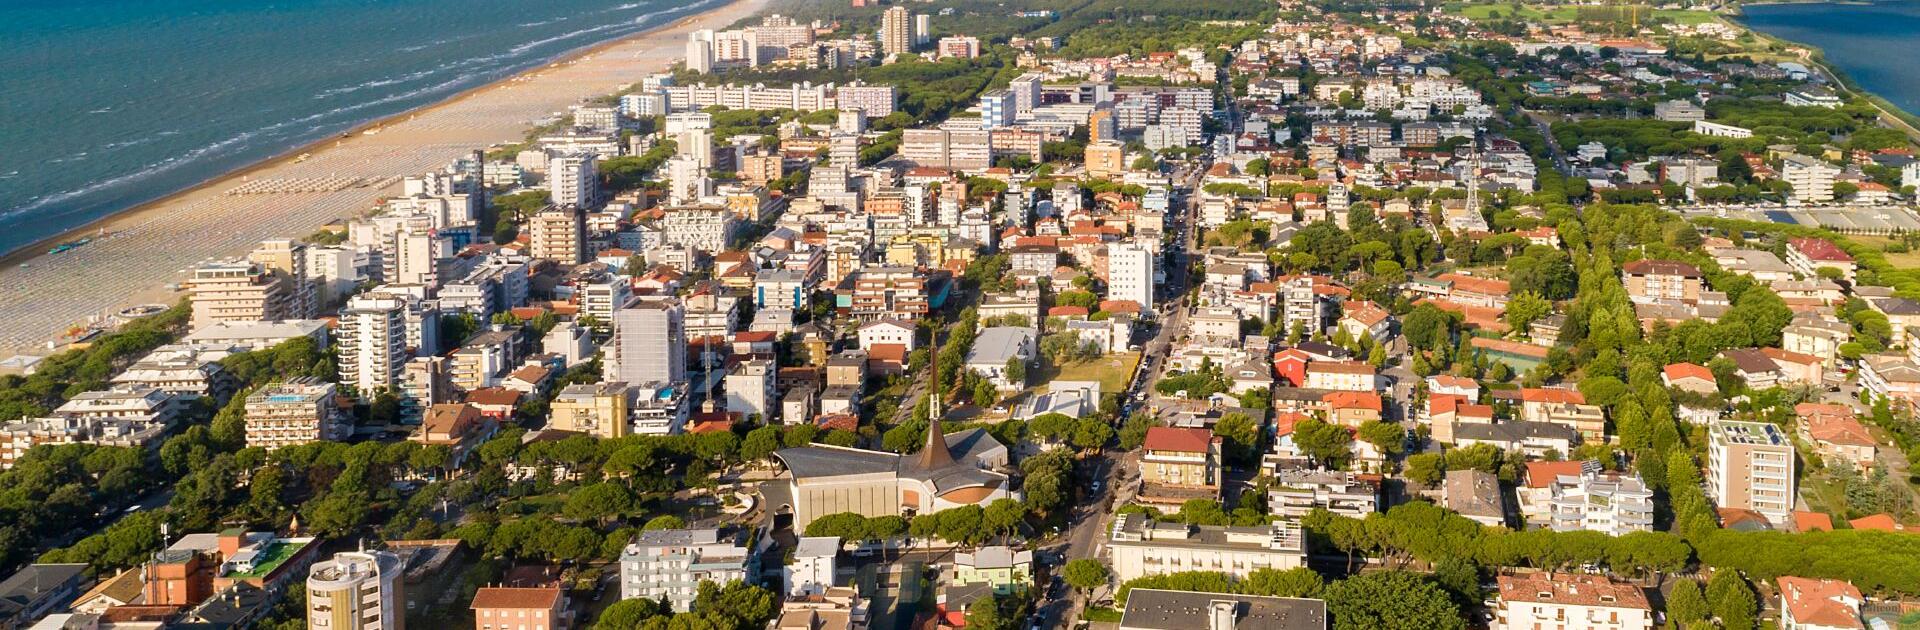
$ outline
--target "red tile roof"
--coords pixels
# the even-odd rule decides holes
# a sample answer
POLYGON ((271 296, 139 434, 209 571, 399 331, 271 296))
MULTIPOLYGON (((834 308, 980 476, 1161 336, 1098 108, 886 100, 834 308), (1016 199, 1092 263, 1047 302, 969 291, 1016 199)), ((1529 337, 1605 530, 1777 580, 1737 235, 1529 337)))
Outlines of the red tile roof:
POLYGON ((1584 395, 1577 390, 1560 388, 1523 388, 1521 392, 1521 399, 1526 402, 1585 404, 1584 395))
POLYGON ((1616 582, 1603 576, 1568 574, 1536 573, 1529 575, 1498 577, 1500 600, 1512 602, 1532 602, 1595 607, 1624 608, 1643 610, 1652 610, 1644 591, 1639 586, 1624 582, 1616 582))
POLYGON ((1789 246, 1811 260, 1831 262, 1853 262, 1854 258, 1843 250, 1833 243, 1824 239, 1803 237, 1789 240, 1789 246))
POLYGON ((1848 521, 1852 529, 1884 531, 1892 532, 1905 530, 1904 525, 1900 524, 1890 514, 1882 513, 1859 518, 1848 521))
POLYGON ((1150 451, 1163 451, 1203 453, 1210 451, 1210 445, 1219 441, 1210 430, 1199 428, 1153 427, 1148 430, 1144 443, 1145 448, 1150 451))
POLYGON ((1526 485, 1531 488, 1545 488, 1551 485, 1557 477, 1562 475, 1573 476, 1579 476, 1583 473, 1585 462, 1576 460, 1554 462, 1546 461, 1533 461, 1527 462, 1525 470, 1526 474, 1525 481, 1526 485))
POLYGON ((1382 398, 1377 394, 1370 392, 1336 391, 1328 393, 1322 397, 1322 402, 1327 404, 1333 410, 1352 409, 1365 409, 1379 413, 1383 407, 1382 398))
POLYGON ((1716 380, 1710 368, 1696 364, 1683 362, 1668 365, 1663 368, 1664 374, 1669 382, 1677 381, 1687 378, 1695 378, 1702 379, 1710 383, 1716 380))
POLYGON ((1831 516, 1825 513, 1797 511, 1792 513, 1794 531, 1798 532, 1821 531, 1832 531, 1834 527, 1831 516))
POLYGON ((1648 260, 1644 259, 1629 262, 1621 266, 1623 272, 1634 275, 1645 275, 1678 276, 1690 278, 1699 278, 1704 276, 1698 267, 1684 262, 1660 260, 1648 260))
POLYGON ((547 588, 484 587, 476 591, 472 603, 472 609, 529 609, 552 610, 563 597, 560 589, 551 587, 547 588))
POLYGON ((1863 627, 1856 605, 1865 600, 1858 588, 1848 582, 1826 579, 1814 579, 1791 576, 1777 577, 1777 584, 1786 608, 1795 622, 1804 626, 1839 628, 1859 628, 1863 627))

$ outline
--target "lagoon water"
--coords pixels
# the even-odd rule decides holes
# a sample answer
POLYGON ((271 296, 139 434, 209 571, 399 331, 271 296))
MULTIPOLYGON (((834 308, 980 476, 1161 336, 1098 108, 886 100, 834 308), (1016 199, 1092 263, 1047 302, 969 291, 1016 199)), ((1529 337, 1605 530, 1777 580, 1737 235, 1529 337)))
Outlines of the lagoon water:
POLYGON ((643 30, 712 4, 717 0, 7 0, 0 3, 0 251, 7 251, 374 119, 411 109, 539 64, 568 51, 643 30))
POLYGON ((1827 62, 1851 77, 1862 87, 1887 99, 1908 112, 1920 112, 1920 64, 1914 61, 1920 54, 1920 1, 1907 0, 1866 4, 1815 3, 1745 6, 1745 24, 1761 32, 1823 49, 1827 62))

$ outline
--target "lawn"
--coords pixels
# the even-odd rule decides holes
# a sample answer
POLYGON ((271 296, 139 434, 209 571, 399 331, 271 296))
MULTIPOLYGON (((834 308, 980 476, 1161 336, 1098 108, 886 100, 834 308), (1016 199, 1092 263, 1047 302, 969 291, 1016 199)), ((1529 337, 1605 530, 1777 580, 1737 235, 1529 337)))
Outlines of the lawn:
POLYGON ((1911 251, 1902 253, 1885 252, 1885 246, 1894 242, 1894 240, 1886 237, 1878 236, 1848 235, 1847 239, 1856 243, 1871 247, 1882 252, 1889 265, 1895 268, 1902 269, 1920 268, 1920 252, 1911 251))
MULTIPOLYGON (((1477 20, 1490 19, 1496 12, 1500 18, 1518 18, 1554 23, 1570 23, 1576 21, 1578 14, 1578 6, 1550 6, 1520 5, 1517 10, 1513 4, 1481 4, 1451 3, 1446 6, 1446 11, 1477 20)), ((1677 24, 1693 25, 1714 21, 1718 18, 1713 12, 1673 9, 1658 9, 1649 11, 1645 18, 1665 18, 1677 24)))
POLYGON ((1125 388, 1139 360, 1139 354, 1130 352, 1110 355, 1089 361, 1072 362, 1055 367, 1048 362, 1041 369, 1043 382, 1050 382, 1059 380, 1072 381, 1097 381, 1101 383, 1101 392, 1106 393, 1120 392, 1125 388))

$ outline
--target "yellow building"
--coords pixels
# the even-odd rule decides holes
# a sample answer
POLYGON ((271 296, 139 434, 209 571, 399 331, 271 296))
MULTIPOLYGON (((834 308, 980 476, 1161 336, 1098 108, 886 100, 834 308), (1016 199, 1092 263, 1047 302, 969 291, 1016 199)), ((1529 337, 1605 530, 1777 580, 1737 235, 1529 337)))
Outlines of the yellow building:
POLYGON ((551 402, 549 428, 577 432, 603 438, 616 438, 628 435, 632 393, 631 388, 622 383, 605 382, 569 385, 551 402))

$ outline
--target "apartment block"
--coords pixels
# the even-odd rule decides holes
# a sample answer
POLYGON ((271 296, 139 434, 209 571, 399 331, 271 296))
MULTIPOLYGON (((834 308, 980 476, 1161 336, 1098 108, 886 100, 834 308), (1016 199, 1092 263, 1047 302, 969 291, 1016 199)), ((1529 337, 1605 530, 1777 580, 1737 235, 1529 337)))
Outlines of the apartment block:
POLYGON ((1707 474, 1708 495, 1718 507, 1746 509, 1760 513, 1777 525, 1784 525, 1791 516, 1796 500, 1795 477, 1795 449, 1787 436, 1775 424, 1722 420, 1710 423, 1707 474))
POLYGON ((1306 565, 1301 528, 1293 521, 1279 521, 1267 526, 1243 527, 1203 526, 1155 521, 1140 513, 1124 514, 1114 521, 1108 545, 1116 582, 1123 582, 1144 576, 1189 571, 1213 571, 1227 573, 1243 579, 1260 569, 1286 570, 1306 565))
POLYGON ((349 431, 340 421, 335 384, 310 377, 296 379, 259 388, 247 397, 245 404, 245 434, 247 447, 261 447, 270 450, 318 441, 335 441, 344 439, 349 431))
POLYGON ((757 577, 759 573, 756 559, 746 541, 723 535, 717 528, 642 531, 634 542, 626 546, 620 559, 621 599, 646 598, 667 601, 675 611, 689 611, 701 582, 710 581, 720 584, 757 577))
POLYGON ((396 554, 383 551, 338 552, 332 559, 315 563, 306 583, 308 624, 311 628, 333 630, 405 630, 404 563, 396 554))

